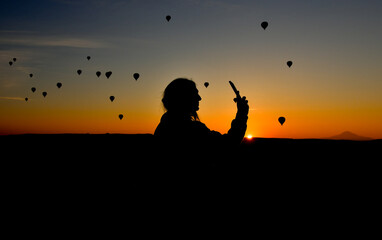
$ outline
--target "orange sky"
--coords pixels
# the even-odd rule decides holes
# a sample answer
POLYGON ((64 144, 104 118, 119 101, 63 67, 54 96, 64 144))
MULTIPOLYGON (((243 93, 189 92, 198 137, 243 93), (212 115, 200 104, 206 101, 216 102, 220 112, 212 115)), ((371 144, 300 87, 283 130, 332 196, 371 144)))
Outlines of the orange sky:
POLYGON ((347 131, 371 138, 382 138, 382 69, 379 65, 382 61, 382 4, 376 1, 288 1, 272 0, 264 2, 248 1, 211 0, 207 1, 172 1, 168 3, 132 1, 123 2, 117 1, 46 1, 34 5, 27 1, 22 5, 9 2, 6 11, 1 12, 3 25, 0 29, 0 134, 49 133, 153 133, 163 113, 161 102, 162 93, 167 84, 177 77, 191 78, 196 82, 202 98, 199 114, 201 120, 211 129, 226 133, 236 112, 233 93, 227 81, 233 81, 240 92, 249 99, 250 109, 247 133, 256 137, 325 138, 347 131), (259 24, 266 19, 270 23, 265 31, 259 24), (282 127, 277 120, 281 115, 287 119, 282 127), (112 76, 108 80, 103 74, 107 71, 113 71, 112 76), (132 75, 137 71, 141 76, 137 82, 132 75), (165 20, 166 14, 173 15, 170 23, 165 20), (17 60, 11 67, 8 63, 15 56, 17 60), (289 60, 294 62, 290 69, 285 63, 289 60), (103 72, 99 79, 95 74, 96 70, 103 72), (56 87, 57 81, 63 84, 61 90, 56 87), (43 98, 41 92, 48 91, 47 97, 43 98), (208 89, 203 86, 204 82, 210 82, 208 89), (109 95, 115 96, 114 102, 110 102, 109 95), (117 116, 121 113, 125 115, 121 121, 117 116), (31 93, 31 87, 36 87, 36 93, 31 93), (76 73, 77 69, 83 70, 80 76, 76 73), (90 55, 91 61, 85 58, 90 55))

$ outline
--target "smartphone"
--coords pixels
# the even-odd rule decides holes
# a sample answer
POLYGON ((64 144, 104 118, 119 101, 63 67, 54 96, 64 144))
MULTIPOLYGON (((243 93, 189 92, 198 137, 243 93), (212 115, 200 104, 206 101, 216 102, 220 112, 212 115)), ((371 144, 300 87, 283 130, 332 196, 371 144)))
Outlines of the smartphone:
POLYGON ((236 88, 233 82, 229 81, 229 83, 231 86, 233 90, 238 98, 242 98, 241 97, 238 90, 236 88))

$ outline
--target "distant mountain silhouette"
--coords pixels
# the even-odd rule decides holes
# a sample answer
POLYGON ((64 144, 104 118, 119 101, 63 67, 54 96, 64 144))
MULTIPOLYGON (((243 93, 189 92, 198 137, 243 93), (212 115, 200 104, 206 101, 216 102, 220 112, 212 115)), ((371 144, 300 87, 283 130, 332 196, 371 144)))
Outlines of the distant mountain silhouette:
POLYGON ((341 134, 330 137, 329 138, 329 139, 342 140, 354 140, 361 141, 372 140, 372 138, 361 136, 355 134, 349 131, 346 131, 342 133, 341 134))

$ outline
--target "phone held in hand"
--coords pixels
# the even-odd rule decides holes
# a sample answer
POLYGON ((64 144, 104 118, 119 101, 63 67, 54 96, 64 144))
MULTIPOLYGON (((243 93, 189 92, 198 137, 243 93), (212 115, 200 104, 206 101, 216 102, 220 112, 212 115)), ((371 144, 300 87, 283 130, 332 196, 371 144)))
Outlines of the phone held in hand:
POLYGON ((233 82, 231 81, 229 81, 229 83, 231 86, 237 97, 237 98, 241 98, 241 97, 238 90, 236 88, 233 82))

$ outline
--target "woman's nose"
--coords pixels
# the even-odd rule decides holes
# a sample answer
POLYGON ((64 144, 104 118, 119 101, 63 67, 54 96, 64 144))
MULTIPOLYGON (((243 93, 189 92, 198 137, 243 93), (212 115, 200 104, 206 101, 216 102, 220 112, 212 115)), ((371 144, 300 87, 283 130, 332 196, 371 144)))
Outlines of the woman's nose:
POLYGON ((201 101, 202 99, 198 93, 198 101, 201 101))

